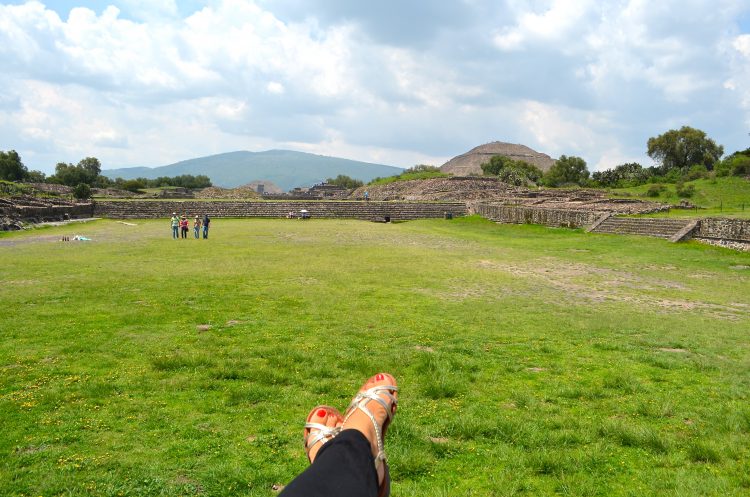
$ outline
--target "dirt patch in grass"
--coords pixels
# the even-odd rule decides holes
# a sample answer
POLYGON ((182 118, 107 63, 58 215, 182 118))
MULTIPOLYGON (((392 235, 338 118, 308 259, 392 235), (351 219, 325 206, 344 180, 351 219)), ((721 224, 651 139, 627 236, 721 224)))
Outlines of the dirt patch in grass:
MULTIPOLYGON (((153 225, 149 226, 124 225, 114 221, 99 220, 94 222, 84 224, 78 223, 54 228, 55 234, 49 233, 47 229, 41 229, 37 234, 32 231, 25 231, 19 236, 0 237, 0 247, 11 247, 38 244, 54 243, 58 242, 65 246, 76 246, 80 244, 105 241, 113 242, 131 242, 154 234, 153 225), (90 238, 90 241, 76 241, 72 240, 76 234, 90 238), (71 241, 67 242, 60 241, 63 236, 70 237, 71 241)), ((165 237, 172 235, 164 229, 165 237)))
POLYGON ((16 447, 15 451, 17 454, 24 455, 32 454, 45 451, 50 447, 45 444, 41 444, 41 445, 21 447, 16 447))
POLYGON ((686 349, 680 348, 658 348, 659 351, 669 353, 686 353, 690 352, 686 349))
POLYGON ((535 264, 508 264, 486 260, 480 260, 477 265, 483 269, 505 272, 515 277, 532 279, 537 287, 547 287, 562 292, 564 302, 570 299, 583 300, 595 303, 612 302, 622 302, 667 312, 698 312, 718 319, 737 320, 750 317, 750 309, 746 304, 732 303, 724 305, 692 300, 654 297, 644 292, 683 291, 691 290, 684 283, 636 274, 630 272, 579 263, 566 263, 554 258, 536 259, 535 264))

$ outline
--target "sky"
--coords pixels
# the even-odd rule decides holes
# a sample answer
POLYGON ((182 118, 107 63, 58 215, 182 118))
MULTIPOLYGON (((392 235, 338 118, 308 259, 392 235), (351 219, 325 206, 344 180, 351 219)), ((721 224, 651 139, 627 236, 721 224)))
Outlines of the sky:
POLYGON ((76 162, 91 155, 100 159, 104 168, 165 165, 185 159, 238 150, 288 149, 405 167, 421 164, 438 165, 476 146, 495 140, 523 144, 556 158, 563 154, 583 157, 592 172, 632 161, 653 165, 645 153, 648 138, 685 125, 702 129, 729 153, 750 147, 750 2, 743 0, 390 0, 359 2, 344 0, 33 0, 0 2, 0 150, 17 150, 28 168, 52 173, 57 162, 76 162))

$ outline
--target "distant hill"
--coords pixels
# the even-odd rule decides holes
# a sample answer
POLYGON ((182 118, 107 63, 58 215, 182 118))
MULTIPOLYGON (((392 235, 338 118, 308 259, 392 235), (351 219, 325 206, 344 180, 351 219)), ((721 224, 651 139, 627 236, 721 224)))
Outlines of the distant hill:
POLYGON ((214 185, 226 188, 232 188, 255 181, 270 181, 283 190, 289 190, 295 187, 309 186, 341 174, 366 182, 374 178, 400 174, 404 170, 396 167, 286 150, 270 150, 262 152, 239 151, 186 160, 169 165, 154 168, 138 167, 103 170, 102 174, 110 178, 120 177, 126 179, 141 177, 152 179, 161 176, 175 176, 187 174, 208 176, 214 185))
POLYGON ((496 141, 476 147, 465 153, 455 157, 441 166, 440 169, 443 172, 453 174, 457 176, 464 176, 473 174, 478 175, 483 175, 481 164, 487 162, 495 155, 503 155, 515 160, 522 160, 538 167, 544 172, 548 171, 556 161, 545 154, 537 152, 527 146, 496 141))

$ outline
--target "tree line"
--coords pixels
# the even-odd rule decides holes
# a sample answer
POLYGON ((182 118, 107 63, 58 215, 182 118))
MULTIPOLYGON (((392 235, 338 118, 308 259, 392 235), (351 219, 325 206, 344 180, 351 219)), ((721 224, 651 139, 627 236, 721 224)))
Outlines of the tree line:
POLYGON ((625 163, 609 169, 589 173, 585 160, 579 157, 562 155, 546 174, 535 166, 526 162, 503 156, 495 156, 481 166, 485 175, 496 176, 504 182, 518 186, 526 185, 603 187, 608 188, 622 188, 647 184, 676 183, 678 192, 690 196, 689 187, 683 187, 684 182, 711 176, 750 176, 750 148, 736 152, 722 159, 724 149, 708 136, 704 131, 686 126, 676 130, 671 130, 647 140, 647 155, 655 161, 655 166, 645 167, 638 163, 625 163))
POLYGON ((53 175, 47 176, 43 173, 35 170, 29 171, 15 150, 11 150, 7 152, 0 151, 0 180, 33 183, 42 183, 59 184, 74 187, 74 192, 77 197, 84 198, 90 196, 91 188, 114 188, 127 190, 135 192, 147 188, 169 187, 202 188, 213 186, 210 179, 207 175, 181 175, 173 177, 164 176, 153 179, 139 178, 128 180, 121 178, 111 179, 101 174, 101 164, 98 158, 92 157, 87 157, 75 164, 62 162, 57 164, 53 175))

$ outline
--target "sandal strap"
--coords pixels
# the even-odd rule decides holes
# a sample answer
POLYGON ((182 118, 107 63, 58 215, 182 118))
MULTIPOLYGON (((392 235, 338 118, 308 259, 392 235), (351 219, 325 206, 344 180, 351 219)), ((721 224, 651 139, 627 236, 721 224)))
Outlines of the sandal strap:
POLYGON ((376 469, 387 460, 384 450, 384 445, 382 435, 382 428, 371 411, 367 408, 367 404, 371 401, 376 401, 384 408, 387 414, 387 419, 383 424, 389 423, 393 416, 392 406, 397 405, 399 401, 391 394, 398 391, 398 387, 390 385, 380 385, 359 393, 354 397, 347 410, 347 413, 344 419, 344 424, 357 408, 369 417, 375 430, 378 453, 374 459, 376 469), (388 399, 388 401, 380 397, 383 393, 388 399))
POLYGON ((353 399, 347 409, 348 410, 359 404, 366 405, 371 399, 377 402, 385 409, 389 421, 393 418, 392 405, 398 405, 398 399, 391 394, 398 391, 398 387, 390 385, 381 385, 369 389, 363 392, 359 392, 353 399), (380 395, 383 394, 389 399, 386 402, 380 395))
POLYGON ((318 423, 309 422, 304 425, 304 429, 309 429, 310 431, 304 438, 304 442, 306 450, 308 453, 313 446, 324 439, 330 440, 336 436, 341 432, 341 427, 331 427, 318 423), (313 430, 319 430, 314 434, 313 430))

